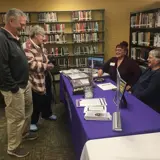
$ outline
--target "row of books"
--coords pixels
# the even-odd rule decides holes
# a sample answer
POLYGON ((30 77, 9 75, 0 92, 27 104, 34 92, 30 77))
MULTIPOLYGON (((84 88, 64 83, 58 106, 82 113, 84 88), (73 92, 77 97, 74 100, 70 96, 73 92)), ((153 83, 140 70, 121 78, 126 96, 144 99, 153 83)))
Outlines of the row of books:
POLYGON ((99 29, 98 30, 99 27, 98 22, 85 22, 83 23, 75 23, 73 26, 73 32, 86 32, 89 31, 87 32, 92 31, 98 31, 99 29))
MULTIPOLYGON (((74 53, 72 54, 76 55, 91 54, 97 54, 98 52, 98 45, 90 45, 86 46, 78 46, 74 47, 74 53)), ((54 47, 50 48, 50 49, 49 53, 53 54, 55 56, 62 56, 69 55, 69 51, 68 47, 54 47)))
POLYGON ((80 67, 86 67, 88 64, 88 59, 86 58, 77 58, 73 59, 73 66, 80 67))
POLYGON ((80 34, 73 34, 73 41, 78 43, 83 42, 89 42, 93 41, 97 42, 98 40, 98 34, 96 33, 82 33, 80 34))
POLYGON ((57 22, 57 14, 54 12, 49 12, 45 13, 39 13, 38 16, 38 21, 41 22, 57 22))
POLYGON ((97 54, 98 52, 98 45, 89 45, 87 46, 76 46, 74 49, 74 54, 78 55, 83 54, 97 54))
POLYGON ((63 58, 59 58, 61 59, 56 59, 56 63, 59 67, 63 68, 67 68, 65 67, 69 66, 74 68, 75 67, 87 67, 88 63, 87 58, 74 58, 70 59, 69 57, 69 59, 63 58))
POLYGON ((60 33, 64 32, 65 28, 65 24, 44 24, 44 28, 47 34, 48 33, 55 33, 56 32, 60 33))
POLYGON ((50 49, 50 53, 54 55, 55 56, 64 56, 69 54, 69 50, 68 47, 53 47, 51 48, 50 49))
POLYGON ((144 32, 132 32, 132 44, 135 44, 143 46, 147 46, 160 47, 160 33, 144 32))
POLYGON ((30 31, 33 26, 32 25, 28 25, 24 28, 26 29, 24 29, 19 33, 22 35, 29 35, 30 33, 30 31))
POLYGON ((45 43, 66 43, 65 36, 64 34, 56 34, 52 35, 45 35, 45 43))
POLYGON ((153 13, 141 13, 134 15, 136 16, 131 16, 131 28, 153 28, 160 27, 160 11, 153 13))
POLYGON ((138 60, 144 62, 146 62, 148 57, 149 53, 150 50, 145 48, 137 48, 133 47, 132 49, 131 47, 131 58, 135 59, 133 60, 138 60))
MULTIPOLYGON (((65 24, 45 24, 42 26, 47 34, 56 33, 63 33, 65 28, 65 24)), ((27 25, 24 30, 23 30, 19 33, 22 35, 29 35, 30 31, 33 26, 34 25, 27 25)))
POLYGON ((80 20, 85 21, 93 19, 92 18, 91 11, 73 11, 72 14, 72 20, 75 21, 82 21, 80 20))

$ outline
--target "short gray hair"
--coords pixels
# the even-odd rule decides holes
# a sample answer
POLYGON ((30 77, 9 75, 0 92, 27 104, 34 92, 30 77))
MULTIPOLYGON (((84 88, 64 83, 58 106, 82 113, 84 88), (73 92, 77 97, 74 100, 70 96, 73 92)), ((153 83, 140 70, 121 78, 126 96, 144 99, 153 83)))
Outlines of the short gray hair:
POLYGON ((44 28, 40 27, 42 26, 36 25, 32 27, 30 31, 30 34, 29 34, 32 39, 33 37, 34 39, 35 35, 42 34, 40 35, 45 35, 45 33, 44 28))
POLYGON ((27 18, 26 14, 22 11, 18 9, 14 8, 13 8, 9 10, 8 11, 5 15, 5 24, 9 22, 9 19, 12 17, 16 19, 21 16, 24 17, 26 17, 27 20, 27 18))
POLYGON ((160 60, 160 48, 157 48, 152 50, 148 53, 150 54, 158 60, 160 60))

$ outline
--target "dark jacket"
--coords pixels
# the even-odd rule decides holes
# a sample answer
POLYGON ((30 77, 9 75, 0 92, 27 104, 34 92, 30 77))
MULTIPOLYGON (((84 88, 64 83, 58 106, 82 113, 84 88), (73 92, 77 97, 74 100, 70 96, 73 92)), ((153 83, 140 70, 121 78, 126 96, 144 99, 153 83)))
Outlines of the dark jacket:
POLYGON ((0 31, 0 90, 6 91, 10 91, 14 93, 18 91, 20 86, 20 88, 22 88, 26 87, 29 77, 29 72, 28 63, 24 52, 19 41, 14 38, 13 38, 11 34, 5 30, 1 28, 0 31))
POLYGON ((137 83, 133 86, 132 91, 133 95, 134 95, 139 99, 151 107, 158 112, 160 112, 160 69, 153 71, 151 69, 147 69, 142 75, 139 79, 137 83))
MULTIPOLYGON (((119 66, 118 68, 121 78, 128 84, 126 85, 131 85, 131 86, 135 84, 139 78, 141 74, 141 71, 139 67, 136 63, 135 61, 130 58, 126 56, 125 56, 123 61, 122 62, 119 66)), ((117 58, 115 57, 113 57, 105 63, 103 68, 103 72, 109 73, 112 80, 116 82, 117 72, 117 58)))

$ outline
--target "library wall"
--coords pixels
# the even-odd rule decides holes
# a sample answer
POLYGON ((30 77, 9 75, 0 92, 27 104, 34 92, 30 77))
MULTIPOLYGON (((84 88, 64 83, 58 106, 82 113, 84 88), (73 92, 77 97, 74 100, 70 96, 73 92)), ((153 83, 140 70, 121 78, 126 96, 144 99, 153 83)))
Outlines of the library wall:
POLYGON ((106 25, 105 34, 105 59, 107 59, 115 54, 115 47, 120 41, 124 40, 129 41, 129 18, 130 12, 134 12, 138 10, 142 10, 151 8, 156 7, 160 7, 159 3, 160 1, 160 0, 107 0, 71 0, 68 1, 64 0, 31 0, 33 1, 25 0, 7 0, 3 1, 0 1, 0 12, 4 12, 13 7, 18 8, 25 11, 39 11, 62 10, 95 9, 99 9, 103 8, 106 10, 105 21, 105 27, 106 25), (159 6, 156 5, 158 4, 159 6))

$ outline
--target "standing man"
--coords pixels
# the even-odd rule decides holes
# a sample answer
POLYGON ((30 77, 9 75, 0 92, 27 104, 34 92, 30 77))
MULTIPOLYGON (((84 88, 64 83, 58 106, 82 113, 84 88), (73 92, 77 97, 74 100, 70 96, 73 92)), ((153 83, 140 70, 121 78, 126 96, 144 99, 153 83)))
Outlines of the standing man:
POLYGON ((32 104, 32 100, 31 89, 30 85, 28 82, 29 76, 28 63, 24 52, 22 48, 18 37, 21 30, 25 28, 27 19, 26 15, 22 11, 18 9, 10 9, 5 16, 5 27, 0 29, 0 91, 4 97, 6 105, 5 111, 7 120, 8 145, 7 153, 14 156, 19 157, 23 157, 27 156, 30 152, 23 150, 25 149, 20 148, 20 144, 23 138, 30 140, 36 139, 37 136, 29 133, 30 120, 32 113, 33 108, 32 104))

